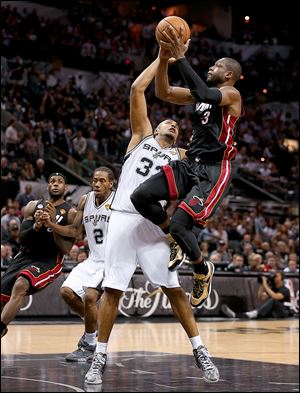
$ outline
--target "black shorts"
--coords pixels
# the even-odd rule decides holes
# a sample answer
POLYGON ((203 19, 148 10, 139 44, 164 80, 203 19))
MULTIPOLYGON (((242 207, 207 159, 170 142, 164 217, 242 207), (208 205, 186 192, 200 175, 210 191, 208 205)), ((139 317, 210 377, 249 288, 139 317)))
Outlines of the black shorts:
POLYGON ((10 298, 13 287, 18 277, 25 277, 29 282, 30 286, 28 294, 32 294, 45 287, 61 274, 62 270, 62 260, 57 260, 54 258, 48 258, 38 259, 24 253, 20 252, 12 261, 7 270, 1 278, 1 301, 8 302, 10 298))
POLYGON ((178 207, 182 209, 194 218, 195 225, 204 226, 205 222, 213 213, 219 205, 226 194, 232 179, 232 174, 231 161, 225 160, 219 163, 200 163, 195 161, 186 160, 170 162, 170 165, 164 166, 163 170, 166 176, 171 200, 180 199, 181 201, 178 207))

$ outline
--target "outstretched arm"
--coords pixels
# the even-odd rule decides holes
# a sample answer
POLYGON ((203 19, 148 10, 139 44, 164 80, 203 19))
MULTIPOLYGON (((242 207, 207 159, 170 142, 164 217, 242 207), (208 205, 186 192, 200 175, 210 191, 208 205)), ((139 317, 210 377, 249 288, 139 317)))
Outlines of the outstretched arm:
POLYGON ((133 83, 131 87, 130 94, 130 121, 131 125, 132 137, 127 150, 130 150, 145 137, 153 133, 152 126, 148 117, 147 110, 147 105, 145 95, 145 91, 153 79, 157 70, 158 62, 158 58, 150 64, 136 79, 133 83))

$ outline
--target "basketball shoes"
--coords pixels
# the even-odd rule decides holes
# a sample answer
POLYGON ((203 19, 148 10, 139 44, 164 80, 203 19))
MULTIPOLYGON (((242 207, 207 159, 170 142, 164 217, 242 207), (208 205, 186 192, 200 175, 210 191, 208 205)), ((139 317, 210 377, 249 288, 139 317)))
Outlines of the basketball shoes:
POLYGON ((186 254, 184 253, 183 252, 179 246, 174 240, 170 245, 170 250, 171 250, 170 254, 170 258, 168 266, 168 270, 173 272, 179 269, 185 261, 186 259, 186 254))
POLYGON ((195 361, 197 365, 201 370, 202 368, 204 380, 207 382, 214 383, 219 381, 219 372, 217 368, 211 360, 211 356, 205 346, 201 345, 199 347, 193 350, 195 361))
POLYGON ((192 306, 197 307, 201 306, 203 304, 210 294, 211 290, 211 283, 214 272, 214 267, 213 263, 209 261, 205 261, 206 265, 208 269, 208 273, 205 275, 203 274, 193 273, 193 287, 191 295, 190 302, 192 306))
POLYGON ((91 366, 89 370, 85 376, 85 383, 94 385, 98 384, 102 384, 102 378, 106 365, 107 359, 107 355, 99 352, 100 353, 95 353, 92 362, 91 366))

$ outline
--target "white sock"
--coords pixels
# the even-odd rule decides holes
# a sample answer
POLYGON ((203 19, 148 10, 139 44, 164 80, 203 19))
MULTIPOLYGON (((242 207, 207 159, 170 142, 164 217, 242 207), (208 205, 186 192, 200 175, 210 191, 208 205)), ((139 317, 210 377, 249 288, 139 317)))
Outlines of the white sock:
POLYGON ((195 349, 199 347, 200 345, 204 345, 203 344, 202 340, 199 334, 198 336, 192 337, 189 338, 193 349, 195 349))
POLYGON ((97 341, 96 352, 96 353, 100 353, 98 352, 105 354, 107 353, 107 349, 108 343, 98 342, 97 341))
POLYGON ((256 310, 252 310, 254 311, 250 311, 245 313, 248 317, 248 318, 252 319, 257 318, 258 314, 258 311, 256 310))
POLYGON ((96 345, 96 331, 93 333, 89 333, 85 332, 85 335, 84 340, 88 343, 86 344, 92 345, 96 345))

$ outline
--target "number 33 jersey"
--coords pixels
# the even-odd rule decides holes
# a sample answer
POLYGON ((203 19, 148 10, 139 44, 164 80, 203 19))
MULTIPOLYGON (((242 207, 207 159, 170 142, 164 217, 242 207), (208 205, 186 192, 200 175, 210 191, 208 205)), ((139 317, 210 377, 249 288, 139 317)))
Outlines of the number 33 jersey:
POLYGON ((177 147, 162 148, 153 136, 148 136, 125 155, 124 162, 117 189, 112 205, 112 210, 138 214, 131 201, 130 196, 137 187, 152 176, 160 171, 161 167, 168 164, 172 161, 180 159, 180 154, 177 147))
POLYGON ((89 250, 89 257, 95 261, 104 261, 104 251, 109 220, 111 213, 111 205, 114 195, 113 191, 106 200, 100 205, 96 207, 95 197, 95 193, 92 191, 88 193, 83 212, 83 222, 88 242, 89 250))

